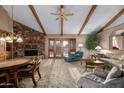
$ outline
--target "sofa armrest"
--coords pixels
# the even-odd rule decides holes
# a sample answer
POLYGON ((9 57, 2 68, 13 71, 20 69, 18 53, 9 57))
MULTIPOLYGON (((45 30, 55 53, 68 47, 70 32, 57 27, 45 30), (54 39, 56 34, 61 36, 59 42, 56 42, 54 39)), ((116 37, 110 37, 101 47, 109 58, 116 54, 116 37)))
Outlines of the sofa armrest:
POLYGON ((78 88, 99 88, 103 86, 103 84, 94 80, 84 77, 82 77, 78 80, 77 84, 78 88))
POLYGON ((122 78, 114 78, 110 79, 107 81, 103 82, 103 87, 108 88, 124 88, 124 77, 120 77, 122 78))

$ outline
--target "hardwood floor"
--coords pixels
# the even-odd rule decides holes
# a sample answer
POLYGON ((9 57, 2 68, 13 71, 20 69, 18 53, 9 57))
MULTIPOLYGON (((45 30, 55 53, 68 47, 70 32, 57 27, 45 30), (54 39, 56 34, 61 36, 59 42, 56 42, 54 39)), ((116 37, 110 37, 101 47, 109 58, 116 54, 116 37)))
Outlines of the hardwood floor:
MULTIPOLYGON (((72 88, 77 87, 76 85, 77 81, 81 76, 84 72, 85 71, 84 66, 83 64, 81 67, 80 62, 70 63, 66 62, 62 59, 46 59, 42 61, 40 65, 40 69, 41 77, 43 77, 39 80, 37 85, 39 85, 36 87, 43 88, 51 87, 56 88, 72 88)), ((25 79, 20 82, 21 87, 33 87, 33 84, 31 79, 25 79)), ((36 74, 35 78, 37 79, 38 77, 36 74)))

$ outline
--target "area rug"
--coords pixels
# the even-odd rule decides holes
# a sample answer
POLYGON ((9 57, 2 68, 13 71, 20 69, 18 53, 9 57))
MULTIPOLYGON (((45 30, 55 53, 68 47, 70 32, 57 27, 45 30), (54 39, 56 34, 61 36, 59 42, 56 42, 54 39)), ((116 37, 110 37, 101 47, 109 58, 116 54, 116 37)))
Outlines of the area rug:
MULTIPOLYGON (((37 74, 36 73, 35 78, 37 81, 37 88, 76 88, 77 86, 77 82, 81 76, 82 76, 85 71, 85 69, 84 65, 81 65, 80 62, 76 62, 70 63, 66 62, 62 59, 43 59, 45 60, 41 61, 40 68, 40 72, 42 77, 39 81, 39 78, 37 74)), ((33 81, 32 83, 32 79, 24 79, 20 81, 20 87, 25 88, 33 88, 34 86, 33 81)))

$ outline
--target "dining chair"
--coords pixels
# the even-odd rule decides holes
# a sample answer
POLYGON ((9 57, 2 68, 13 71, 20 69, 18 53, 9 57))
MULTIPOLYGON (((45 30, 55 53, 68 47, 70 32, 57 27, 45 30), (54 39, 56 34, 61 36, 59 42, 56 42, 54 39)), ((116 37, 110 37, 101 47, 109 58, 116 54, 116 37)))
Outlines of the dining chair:
POLYGON ((39 80, 41 77, 41 75, 39 70, 40 62, 38 59, 36 59, 34 60, 30 63, 28 65, 26 68, 21 68, 17 69, 14 73, 14 78, 15 86, 18 87, 19 87, 19 79, 28 78, 32 78, 32 80, 34 84, 35 88, 37 85, 34 75, 35 76, 36 71, 37 72, 39 76, 39 80))
POLYGON ((6 87, 8 87, 9 79, 9 74, 4 71, 0 71, 0 79, 1 83, 0 81, 1 84, 0 85, 6 87), (3 80, 2 81, 2 79, 3 79, 3 80))

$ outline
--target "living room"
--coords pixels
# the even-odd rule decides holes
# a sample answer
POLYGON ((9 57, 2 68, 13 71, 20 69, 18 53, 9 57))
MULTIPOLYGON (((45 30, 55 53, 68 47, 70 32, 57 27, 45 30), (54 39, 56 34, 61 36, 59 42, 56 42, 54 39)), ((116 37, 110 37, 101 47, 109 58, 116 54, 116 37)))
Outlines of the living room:
POLYGON ((94 88, 103 87, 113 87, 111 88, 120 87, 124 87, 123 77, 122 75, 123 71, 124 47, 124 13, 124 5, 1 5, 0 8, 0 71, 0 76, 1 80, 0 85, 2 87, 16 88, 14 87, 25 88, 33 88, 31 87, 40 88, 89 88, 96 87, 94 88), (116 76, 110 76, 111 72, 112 74, 114 69, 116 76), (102 78, 98 77, 99 73, 102 73, 102 78), (98 76, 94 76, 94 73, 97 73, 98 76), (30 66, 32 68, 29 70, 30 66))

